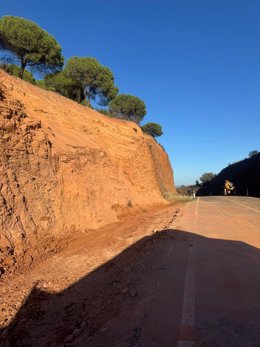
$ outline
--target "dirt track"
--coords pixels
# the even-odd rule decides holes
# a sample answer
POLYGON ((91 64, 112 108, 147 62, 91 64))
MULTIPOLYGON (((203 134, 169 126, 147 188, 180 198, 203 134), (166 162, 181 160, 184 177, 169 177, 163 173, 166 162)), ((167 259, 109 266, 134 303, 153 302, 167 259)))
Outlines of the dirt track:
POLYGON ((227 197, 209 197, 198 199, 186 205, 176 219, 176 207, 171 206, 133 216, 126 221, 75 240, 61 252, 34 267, 28 274, 14 277, 1 285, 0 293, 3 300, 1 311, 2 325, 7 327, 2 336, 5 340, 4 346, 8 346, 8 340, 11 346, 114 346, 118 347, 227 346, 260 346, 260 200, 251 198, 227 197), (8 326, 9 319, 14 316, 24 297, 24 303, 13 323, 8 326))

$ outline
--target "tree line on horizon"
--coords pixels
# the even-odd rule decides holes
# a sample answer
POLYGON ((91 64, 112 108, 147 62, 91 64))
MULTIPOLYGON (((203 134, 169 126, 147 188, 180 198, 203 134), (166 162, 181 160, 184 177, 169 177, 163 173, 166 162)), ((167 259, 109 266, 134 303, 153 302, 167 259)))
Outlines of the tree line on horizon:
MULTIPOLYGON (((113 73, 109 68, 100 64, 97 59, 90 57, 72 57, 68 59, 64 66, 64 60, 61 47, 53 36, 41 28, 34 22, 20 17, 10 16, 3 16, 0 20, 0 48, 1 52, 0 59, 2 69, 9 73, 45 89, 56 92, 79 103, 93 108, 91 102, 93 102, 105 108, 97 109, 96 110, 108 116, 133 121, 139 125, 146 114, 146 105, 141 99, 135 96, 127 94, 118 94, 119 90, 117 86, 115 86, 113 73), (36 80, 31 71, 39 72, 45 76, 42 80, 36 80)), ((151 122, 141 126, 141 129, 153 137, 160 136, 163 134, 161 124, 151 122)))

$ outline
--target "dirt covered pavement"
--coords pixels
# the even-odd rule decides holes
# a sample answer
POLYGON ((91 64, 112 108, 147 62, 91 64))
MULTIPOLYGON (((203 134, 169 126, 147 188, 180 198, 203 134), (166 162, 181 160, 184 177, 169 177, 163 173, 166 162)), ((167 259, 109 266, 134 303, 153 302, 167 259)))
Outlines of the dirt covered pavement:
POLYGON ((134 215, 119 223, 85 235, 72 241, 60 252, 35 265, 28 273, 14 276, 1 283, 0 293, 2 300, 0 311, 1 315, 2 335, 3 346, 88 346, 92 347, 105 346, 135 347, 202 346, 260 346, 260 199, 232 197, 209 197, 196 199, 183 207, 169 206, 134 215))
MULTIPOLYGON (((100 327, 120 309, 122 300, 129 295, 135 298, 134 285, 128 277, 130 266, 138 266, 136 256, 137 252, 143 254, 142 246, 138 252, 136 245, 144 238, 153 236, 160 230, 167 228, 181 211, 177 205, 169 206, 156 207, 148 211, 144 210, 138 213, 134 211, 120 222, 99 230, 89 231, 72 240, 59 244, 60 251, 56 254, 46 256, 35 264, 30 271, 3 278, 0 284, 0 317, 1 335, 0 342, 7 346, 47 346, 54 342, 60 345, 72 332, 76 329, 83 331, 88 335, 87 339, 98 331, 100 327), (124 258, 124 265, 119 265, 118 259, 124 258)), ((73 345, 77 345, 74 338, 73 345)))

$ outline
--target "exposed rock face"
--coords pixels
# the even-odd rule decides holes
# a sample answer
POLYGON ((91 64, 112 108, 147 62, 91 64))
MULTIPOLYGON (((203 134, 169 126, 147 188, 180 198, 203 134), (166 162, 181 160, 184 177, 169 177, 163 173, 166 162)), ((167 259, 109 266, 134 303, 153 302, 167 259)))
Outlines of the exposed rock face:
POLYGON ((248 195, 255 197, 260 197, 260 153, 252 157, 245 159, 239 162, 232 164, 225 168, 214 178, 206 185, 199 189, 197 195, 223 195, 224 191, 224 186, 225 180, 229 180, 234 183, 236 190, 236 194, 241 195, 248 195))
POLYGON ((162 195, 166 192, 176 192, 173 181, 173 174, 167 154, 151 137, 143 134, 140 128, 133 123, 109 118, 54 93, 42 90, 21 80, 11 77, 0 70, 0 222, 0 257, 2 272, 15 265, 18 258, 28 262, 32 260, 27 249, 36 249, 40 254, 53 245, 54 241, 76 232, 83 232, 89 229, 95 229, 116 221, 131 209, 166 203, 162 195))

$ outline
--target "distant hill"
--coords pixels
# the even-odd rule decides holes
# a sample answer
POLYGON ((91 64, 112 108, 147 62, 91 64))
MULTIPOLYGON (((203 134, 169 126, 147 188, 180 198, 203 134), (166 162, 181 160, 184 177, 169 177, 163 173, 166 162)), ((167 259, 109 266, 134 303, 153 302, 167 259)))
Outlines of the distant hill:
POLYGON ((236 190, 236 195, 247 195, 247 190, 249 196, 260 197, 260 152, 252 157, 240 161, 230 165, 225 168, 214 178, 206 185, 202 186, 197 193, 198 196, 207 195, 223 195, 223 191, 224 185, 225 180, 229 180, 235 184, 236 190))

